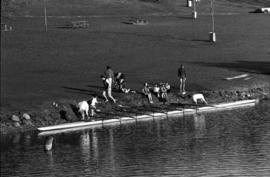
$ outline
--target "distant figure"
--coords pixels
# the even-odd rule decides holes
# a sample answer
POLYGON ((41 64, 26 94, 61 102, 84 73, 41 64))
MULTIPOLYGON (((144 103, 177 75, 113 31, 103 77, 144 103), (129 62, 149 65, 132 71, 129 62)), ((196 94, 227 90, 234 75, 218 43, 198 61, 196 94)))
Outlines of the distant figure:
POLYGON ((98 96, 94 95, 91 101, 91 108, 90 106, 91 110, 91 117, 93 117, 95 113, 95 111, 97 108, 96 109, 96 104, 99 103, 97 99, 97 97, 98 96))
POLYGON ((157 97, 158 98, 160 98, 160 88, 156 83, 153 88, 153 91, 157 97))
POLYGON ((168 99, 167 94, 167 90, 165 85, 163 83, 160 88, 161 93, 161 97, 163 104, 167 103, 168 99))
POLYGON ((126 79, 124 74, 120 72, 118 72, 114 74, 115 80, 118 87, 119 91, 122 91, 123 86, 124 88, 124 84, 126 81, 126 79))
POLYGON ((107 91, 108 97, 112 99, 115 104, 116 100, 117 99, 113 99, 115 98, 112 96, 112 84, 114 76, 113 70, 112 70, 110 66, 107 66, 105 73, 106 79, 107 84, 108 82, 108 86, 107 91))
POLYGON ((106 95, 108 88, 108 82, 107 84, 106 79, 102 74, 100 77, 104 86, 104 91, 103 89, 102 94, 105 100, 105 102, 108 102, 109 101, 106 95))
POLYGON ((185 70, 184 65, 181 64, 179 69, 178 70, 178 75, 180 83, 180 87, 179 90, 180 88, 180 93, 185 94, 186 93, 185 88, 186 75, 186 71, 185 70))
POLYGON ((204 94, 193 94, 192 97, 193 102, 197 105, 199 100, 207 105, 208 104, 205 99, 203 95, 204 94))
POLYGON ((167 93, 169 93, 171 89, 171 87, 169 83, 165 83, 165 87, 167 91, 167 93))
POLYGON ((148 97, 148 100, 150 104, 153 104, 152 96, 150 90, 149 85, 148 87, 148 83, 145 83, 143 89, 142 88, 142 93, 148 97))
POLYGON ((91 102, 89 101, 82 101, 78 103, 77 107, 79 108, 78 112, 81 114, 82 118, 82 120, 84 120, 86 115, 88 119, 89 117, 89 106, 88 102, 91 102))

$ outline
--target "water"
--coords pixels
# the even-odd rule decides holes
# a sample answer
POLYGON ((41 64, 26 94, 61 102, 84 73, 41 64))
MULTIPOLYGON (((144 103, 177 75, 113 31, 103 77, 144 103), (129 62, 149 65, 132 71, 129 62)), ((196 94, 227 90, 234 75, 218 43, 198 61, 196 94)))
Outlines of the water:
POLYGON ((247 109, 197 115, 181 118, 170 118, 167 120, 158 120, 111 127, 91 129, 58 135, 54 135, 53 150, 49 152, 44 151, 44 145, 45 137, 40 137, 35 133, 28 133, 4 136, 1 137, 1 176, 113 176, 117 177, 126 176, 215 176, 270 176, 270 101, 263 103, 256 107, 247 109))

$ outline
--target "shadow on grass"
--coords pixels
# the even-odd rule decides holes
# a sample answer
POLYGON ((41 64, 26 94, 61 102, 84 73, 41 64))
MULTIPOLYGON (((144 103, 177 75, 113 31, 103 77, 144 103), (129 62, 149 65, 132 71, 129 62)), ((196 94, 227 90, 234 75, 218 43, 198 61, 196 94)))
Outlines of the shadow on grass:
POLYGON ((97 94, 97 92, 92 90, 78 88, 63 86, 61 87, 70 92, 71 91, 73 93, 78 93, 88 95, 92 95, 97 94))
POLYGON ((250 61, 235 61, 237 62, 225 63, 212 63, 200 62, 196 62, 194 63, 202 66, 215 67, 225 68, 231 70, 245 72, 251 73, 260 74, 270 75, 270 62, 266 61, 260 61, 256 62, 250 61))

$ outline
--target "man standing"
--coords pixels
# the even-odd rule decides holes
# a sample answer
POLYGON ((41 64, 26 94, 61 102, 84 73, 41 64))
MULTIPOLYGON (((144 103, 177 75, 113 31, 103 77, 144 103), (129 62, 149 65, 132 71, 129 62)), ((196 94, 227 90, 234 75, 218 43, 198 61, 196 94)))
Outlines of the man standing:
POLYGON ((113 71, 110 66, 107 66, 105 73, 106 78, 106 82, 108 83, 107 93, 109 98, 111 98, 115 104, 116 101, 113 97, 111 93, 112 91, 112 84, 114 75, 113 71))
POLYGON ((106 95, 108 88, 108 82, 107 84, 106 79, 102 74, 100 77, 104 86, 104 90, 103 90, 102 94, 105 99, 105 102, 108 102, 109 101, 106 95))
POLYGON ((178 70, 178 75, 180 83, 180 87, 179 90, 180 88, 180 93, 185 94, 186 93, 185 88, 186 75, 186 71, 185 70, 184 65, 181 64, 178 70))
POLYGON ((142 93, 148 97, 148 100, 150 104, 154 104, 153 103, 151 92, 149 87, 148 84, 149 83, 144 83, 144 86, 142 90, 142 93))

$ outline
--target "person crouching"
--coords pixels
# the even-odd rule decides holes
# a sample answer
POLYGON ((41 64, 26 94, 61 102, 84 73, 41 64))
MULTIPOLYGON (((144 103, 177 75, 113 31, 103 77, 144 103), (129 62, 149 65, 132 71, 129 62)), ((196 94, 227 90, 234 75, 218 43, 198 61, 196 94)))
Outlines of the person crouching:
POLYGON ((78 103, 77 108, 78 106, 78 111, 81 115, 82 119, 80 120, 85 120, 85 115, 88 119, 89 117, 89 104, 91 101, 89 100, 87 101, 82 101, 78 103))
POLYGON ((89 118, 89 107, 91 112, 91 117, 93 117, 95 113, 96 107, 97 102, 98 104, 97 97, 95 94, 92 99, 87 101, 82 101, 78 103, 77 107, 79 108, 78 112, 81 114, 82 120, 85 120, 85 116, 88 120, 89 118))

